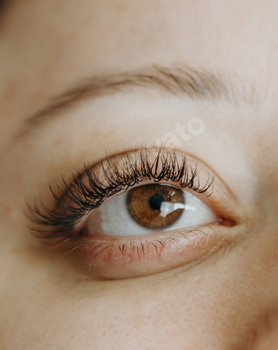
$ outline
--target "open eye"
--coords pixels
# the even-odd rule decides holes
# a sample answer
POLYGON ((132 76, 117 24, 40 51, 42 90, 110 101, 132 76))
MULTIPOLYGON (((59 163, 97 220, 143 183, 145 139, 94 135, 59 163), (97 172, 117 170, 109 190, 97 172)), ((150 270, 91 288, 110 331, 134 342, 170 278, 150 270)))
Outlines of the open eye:
POLYGON ((73 261, 83 269, 91 278, 116 279, 144 276, 199 262, 215 252, 228 242, 231 237, 226 229, 236 224, 229 208, 233 207, 230 193, 212 171, 195 159, 180 152, 158 149, 150 149, 146 148, 104 159, 94 166, 85 166, 84 171, 80 171, 68 183, 63 179, 63 186, 57 185, 55 189, 50 186, 50 191, 55 203, 50 207, 42 203, 38 206, 30 207, 30 219, 36 225, 34 229, 38 236, 47 242, 57 242, 59 248, 68 250, 74 257, 73 261))
POLYGON ((135 187, 121 194, 115 195, 106 201, 86 217, 77 226, 83 241, 78 251, 93 274, 102 278, 126 278, 146 275, 164 271, 180 265, 202 255, 203 250, 208 249, 207 238, 207 232, 211 223, 217 224, 219 219, 208 205, 194 195, 185 190, 169 184, 159 184, 153 183, 135 187))
POLYGON ((202 201, 195 196, 184 190, 172 185, 166 184, 147 184, 133 188, 122 194, 116 195, 103 204, 91 214, 83 228, 83 232, 88 236, 131 237, 137 237, 164 231, 183 229, 206 224, 217 221, 217 217, 209 207, 202 201))

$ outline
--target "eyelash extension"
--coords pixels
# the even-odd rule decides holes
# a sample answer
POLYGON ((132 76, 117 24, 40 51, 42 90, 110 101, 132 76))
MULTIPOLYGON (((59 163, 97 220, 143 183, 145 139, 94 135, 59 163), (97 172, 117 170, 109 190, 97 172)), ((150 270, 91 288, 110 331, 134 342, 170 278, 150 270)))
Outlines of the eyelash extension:
POLYGON ((49 184, 49 189, 54 200, 54 204, 51 208, 40 202, 33 207, 27 203, 28 212, 27 217, 37 227, 30 227, 42 238, 52 238, 56 240, 63 239, 66 237, 78 238, 77 234, 71 233, 74 227, 82 218, 82 217, 98 207, 108 198, 118 193, 127 191, 130 188, 146 180, 151 180, 157 183, 163 180, 178 183, 180 187, 191 189, 197 193, 201 194, 207 192, 212 187, 214 180, 210 175, 205 184, 201 187, 198 175, 199 171, 197 164, 193 167, 192 165, 188 166, 185 154, 179 161, 175 150, 171 151, 162 149, 157 149, 157 155, 150 161, 150 150, 146 148, 142 148, 134 152, 128 152, 122 155, 113 157, 108 156, 101 160, 97 169, 100 169, 103 180, 101 180, 92 166, 84 165, 83 171, 77 173, 73 178, 71 182, 67 183, 62 175, 62 185, 55 184, 55 188, 49 184), (132 153, 135 155, 133 160, 130 155, 132 153))

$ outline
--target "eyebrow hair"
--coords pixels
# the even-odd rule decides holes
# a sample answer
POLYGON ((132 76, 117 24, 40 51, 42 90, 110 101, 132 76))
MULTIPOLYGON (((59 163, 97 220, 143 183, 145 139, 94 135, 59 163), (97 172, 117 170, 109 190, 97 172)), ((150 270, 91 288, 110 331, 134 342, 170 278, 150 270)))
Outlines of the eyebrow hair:
POLYGON ((139 88, 150 89, 171 94, 177 96, 184 95, 192 99, 207 100, 225 100, 231 102, 237 103, 236 95, 240 95, 236 93, 234 87, 227 75, 218 73, 217 75, 204 69, 196 69, 186 66, 181 66, 170 68, 158 65, 154 65, 149 68, 120 73, 96 75, 78 83, 64 92, 52 98, 46 106, 25 120, 17 136, 24 134, 31 128, 57 116, 60 113, 72 108, 78 103, 82 101, 121 92, 130 92, 139 88))

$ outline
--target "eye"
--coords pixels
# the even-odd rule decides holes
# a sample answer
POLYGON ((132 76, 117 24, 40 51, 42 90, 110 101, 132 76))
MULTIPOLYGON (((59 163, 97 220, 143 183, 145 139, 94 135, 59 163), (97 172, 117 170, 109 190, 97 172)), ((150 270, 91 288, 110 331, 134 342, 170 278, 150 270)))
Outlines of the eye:
POLYGON ((139 186, 130 190, 126 193, 120 194, 110 199, 90 215, 82 229, 87 236, 124 237, 135 237, 149 235, 158 232, 189 228, 195 226, 199 226, 213 222, 217 222, 217 217, 207 205, 195 196, 184 190, 178 188, 172 185, 164 184, 149 184, 139 186))
POLYGON ((123 278, 140 276, 163 271, 171 266, 179 265, 180 261, 188 259, 190 255, 184 257, 180 254, 186 254, 185 247, 190 248, 194 252, 189 236, 197 235, 193 238, 194 246, 201 234, 205 235, 205 231, 202 231, 201 226, 217 222, 218 218, 206 204, 195 196, 184 190, 168 184, 149 184, 136 187, 122 194, 116 195, 105 202, 78 225, 83 239, 81 250, 84 256, 88 257, 88 263, 92 271, 100 277, 111 278, 123 278), (193 226, 198 230, 194 232, 193 226))
POLYGON ((232 198, 223 184, 206 166, 195 159, 180 152, 158 149, 142 149, 135 151, 104 159, 94 166, 85 166, 84 170, 77 173, 70 182, 66 182, 63 177, 62 186, 50 187, 50 193, 55 204, 50 206, 42 202, 39 206, 29 206, 29 218, 36 225, 33 229, 44 242, 57 242, 57 249, 67 250, 74 257, 73 262, 94 279, 114 279, 131 278, 163 272, 181 266, 187 266, 201 261, 228 243, 230 239, 229 228, 236 224, 229 209, 232 205, 232 198))

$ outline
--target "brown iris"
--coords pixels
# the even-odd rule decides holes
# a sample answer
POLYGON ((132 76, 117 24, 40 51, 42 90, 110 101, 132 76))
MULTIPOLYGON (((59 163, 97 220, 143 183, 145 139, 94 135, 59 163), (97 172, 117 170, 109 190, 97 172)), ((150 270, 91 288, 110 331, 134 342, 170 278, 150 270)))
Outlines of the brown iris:
POLYGON ((130 190, 127 197, 127 204, 129 212, 133 219, 142 226, 154 229, 159 229, 167 227, 173 224, 178 220, 185 208, 185 200, 183 191, 171 185, 155 184, 148 184, 130 190))

